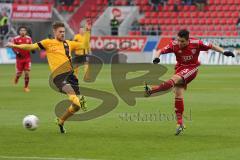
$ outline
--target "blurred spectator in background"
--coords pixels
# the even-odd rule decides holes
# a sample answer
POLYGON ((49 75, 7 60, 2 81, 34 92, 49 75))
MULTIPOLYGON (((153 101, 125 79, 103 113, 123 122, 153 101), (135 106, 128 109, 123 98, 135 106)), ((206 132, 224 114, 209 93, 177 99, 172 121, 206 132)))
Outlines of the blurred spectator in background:
POLYGON ((197 6, 199 12, 200 11, 204 11, 204 8, 207 3, 207 0, 196 0, 194 1, 196 6, 197 6))
POLYGON ((158 11, 158 6, 161 4, 161 0, 150 0, 149 2, 151 6, 153 6, 154 11, 158 11))
POLYGON ((111 18, 110 24, 111 28, 111 35, 116 35, 117 37, 118 33, 118 27, 119 29, 120 22, 115 15, 112 20, 111 18))
POLYGON ((240 64, 240 48, 236 48, 235 52, 236 56, 236 63, 239 64, 240 64))
POLYGON ((192 5, 194 0, 183 0, 182 3, 183 1, 184 5, 192 5))
POLYGON ((4 15, 1 13, 0 14, 0 35, 5 36, 8 32, 8 17, 4 15))

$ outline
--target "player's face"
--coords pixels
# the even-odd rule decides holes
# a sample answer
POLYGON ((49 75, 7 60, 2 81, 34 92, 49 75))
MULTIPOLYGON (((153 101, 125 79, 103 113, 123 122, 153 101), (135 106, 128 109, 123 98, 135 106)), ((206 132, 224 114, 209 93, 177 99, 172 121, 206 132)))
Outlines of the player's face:
POLYGON ((65 39, 65 28, 64 27, 60 27, 56 29, 55 28, 54 33, 55 37, 57 40, 62 41, 65 39))
POLYGON ((20 36, 24 37, 25 36, 27 35, 27 30, 25 28, 21 28, 19 31, 20 36))
POLYGON ((178 37, 177 40, 179 44, 179 47, 182 48, 186 47, 188 44, 188 40, 184 38, 180 37, 178 37))

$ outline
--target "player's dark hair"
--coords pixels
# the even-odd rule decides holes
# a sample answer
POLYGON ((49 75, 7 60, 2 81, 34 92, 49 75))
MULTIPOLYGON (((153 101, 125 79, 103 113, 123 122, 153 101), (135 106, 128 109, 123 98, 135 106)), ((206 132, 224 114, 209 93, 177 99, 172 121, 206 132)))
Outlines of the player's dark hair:
POLYGON ((20 34, 20 30, 23 29, 25 29, 28 33, 28 28, 25 26, 20 26, 19 28, 18 26, 17 33, 20 34))
POLYGON ((55 30, 60 27, 64 27, 65 29, 65 27, 64 23, 60 22, 54 22, 52 26, 54 30, 55 30))
POLYGON ((183 29, 179 31, 178 34, 179 37, 184 38, 187 40, 189 39, 189 31, 185 29, 183 29))

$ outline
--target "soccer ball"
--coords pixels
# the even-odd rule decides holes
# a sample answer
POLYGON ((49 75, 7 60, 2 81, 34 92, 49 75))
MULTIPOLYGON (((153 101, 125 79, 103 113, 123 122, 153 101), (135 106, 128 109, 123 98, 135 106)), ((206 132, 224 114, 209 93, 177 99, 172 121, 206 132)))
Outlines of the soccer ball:
POLYGON ((23 127, 27 129, 32 131, 37 129, 39 121, 38 117, 34 115, 28 115, 24 117, 23 122, 23 127))

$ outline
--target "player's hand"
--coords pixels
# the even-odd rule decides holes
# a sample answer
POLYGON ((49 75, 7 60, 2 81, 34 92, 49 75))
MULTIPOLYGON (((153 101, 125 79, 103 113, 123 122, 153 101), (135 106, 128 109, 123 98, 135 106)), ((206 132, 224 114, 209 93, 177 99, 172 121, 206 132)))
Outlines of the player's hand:
POLYGON ((14 48, 14 44, 10 42, 9 42, 4 46, 10 48, 14 48))
POLYGON ((232 56, 230 57, 235 57, 234 53, 230 51, 224 51, 223 55, 228 56, 226 57, 232 56))
POLYGON ((154 58, 153 61, 154 64, 158 64, 160 61, 160 59, 158 58, 154 58))

